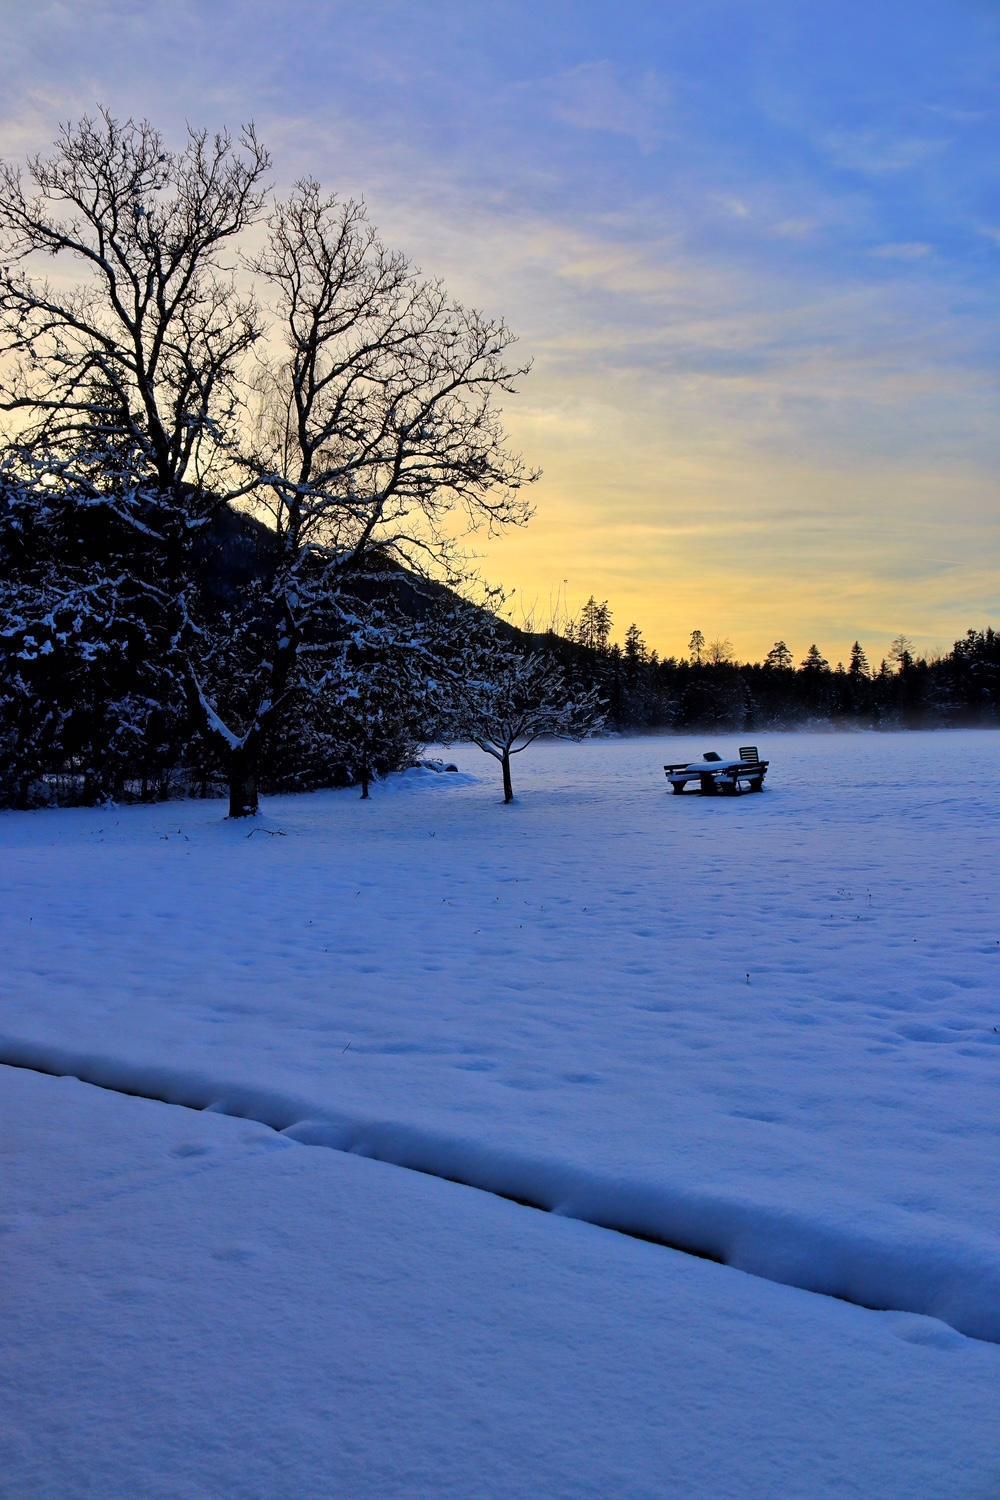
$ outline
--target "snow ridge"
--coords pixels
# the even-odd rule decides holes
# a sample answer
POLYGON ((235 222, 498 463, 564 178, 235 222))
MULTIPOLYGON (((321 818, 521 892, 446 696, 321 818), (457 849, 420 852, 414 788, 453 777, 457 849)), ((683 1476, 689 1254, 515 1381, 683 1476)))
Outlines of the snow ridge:
POLYGON ((254 1121, 300 1143, 350 1153, 493 1194, 521 1204, 729 1266, 768 1280, 876 1310, 933 1316, 968 1337, 1000 1344, 1000 1270, 987 1244, 940 1233, 925 1242, 878 1240, 852 1225, 838 1228, 751 1200, 591 1173, 570 1162, 496 1149, 481 1140, 454 1137, 397 1122, 367 1119, 331 1108, 317 1113, 315 1105, 290 1095, 161 1067, 144 1066, 0 1036, 0 1065, 76 1080, 113 1092, 254 1121))

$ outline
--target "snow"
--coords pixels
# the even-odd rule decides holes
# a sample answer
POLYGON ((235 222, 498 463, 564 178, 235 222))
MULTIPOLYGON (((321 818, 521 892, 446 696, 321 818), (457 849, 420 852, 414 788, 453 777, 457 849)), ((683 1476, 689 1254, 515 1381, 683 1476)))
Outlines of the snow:
POLYGON ((379 1163, 301 1146, 258 1125, 105 1093, 78 1083, 4 1070, 0 1109, 5 1274, 0 1295, 0 1468, 3 1492, 22 1500, 175 1500, 433 1497, 704 1497, 713 1500, 987 1496, 997 1472, 995 1422, 1000 1351, 917 1316, 868 1312, 379 1163))
POLYGON ((0 940, 5 957, 0 1059, 216 1112, 203 1115, 5 1069, 13 1121, 30 1121, 23 1209, 5 1207, 38 1284, 4 1335, 16 1355, 13 1396, 24 1412, 16 1494, 401 1494, 980 1495, 998 1482, 985 1403, 1000 1370, 997 1073, 1000 1039, 996 802, 1000 735, 957 733, 765 736, 758 748, 772 766, 761 797, 673 798, 661 767, 700 754, 706 741, 656 737, 533 746, 521 759, 517 804, 504 808, 491 761, 469 746, 450 752, 457 774, 418 769, 374 790, 271 799, 255 825, 225 822, 222 802, 0 815, 0 940), (95 1455, 86 1486, 48 1480, 52 1434, 95 1455), (98 1416, 133 1388, 155 1390, 161 1418, 138 1403, 120 1450, 98 1416), (594 1227, 610 1225, 720 1258, 721 1267, 594 1227), (404 1170, 407 1166, 537 1204, 555 1217, 404 1170), (73 1370, 95 1348, 93 1382, 70 1400, 73 1370), (216 1266, 212 1236, 253 1253, 216 1266), (246 1446, 253 1480, 237 1484, 227 1468, 246 1446), (207 1152, 170 1156, 173 1129, 207 1152), (224 1443, 209 1425, 216 1407, 233 1426, 224 1443), (139 1313, 113 1289, 137 1285, 139 1313), (57 1426, 38 1444, 43 1404, 57 1426), (44 1236, 59 1234, 59 1254, 42 1258, 44 1236))
POLYGON ((745 767, 751 763, 738 759, 723 759, 716 761, 695 761, 685 765, 684 770, 698 772, 717 772, 745 767))

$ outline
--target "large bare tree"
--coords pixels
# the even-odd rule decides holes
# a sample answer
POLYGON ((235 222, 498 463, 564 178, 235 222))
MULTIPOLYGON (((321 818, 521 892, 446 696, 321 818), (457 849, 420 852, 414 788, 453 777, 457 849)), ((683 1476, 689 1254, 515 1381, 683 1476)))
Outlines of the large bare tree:
MULTIPOLYGON (((497 401, 525 370, 509 362, 513 337, 504 323, 454 302, 439 282, 423 277, 404 256, 383 246, 360 203, 329 196, 312 180, 300 183, 271 213, 266 248, 249 263, 284 340, 283 351, 260 368, 246 470, 257 508, 268 513, 277 540, 278 558, 267 617, 270 623, 241 702, 226 713, 201 689, 217 734, 227 743, 234 768, 233 812, 252 812, 256 806, 255 765, 260 743, 291 692, 329 692, 345 680, 341 661, 334 661, 327 675, 300 671, 302 652, 343 653, 367 629, 365 600, 380 596, 381 628, 391 645, 388 604, 403 575, 454 580, 463 560, 462 534, 475 527, 498 528, 528 518, 523 489, 534 477, 509 449, 497 401)), ((213 676, 207 653, 201 680, 213 676)), ((404 629, 413 650, 412 628, 404 629)))
MULTIPOLYGON (((268 157, 250 126, 237 139, 191 131, 181 151, 169 151, 154 127, 102 114, 62 129, 52 155, 32 158, 26 171, 0 166, 0 403, 23 478, 77 517, 96 514, 110 531, 100 554, 108 588, 126 567, 132 589, 159 603, 164 637, 180 666, 196 721, 228 760, 231 814, 250 815, 257 807, 256 768, 261 745, 294 692, 325 692, 343 671, 301 670, 302 654, 342 653, 365 623, 365 602, 396 584, 400 570, 454 577, 463 531, 525 520, 524 486, 533 477, 508 447, 498 404, 524 370, 510 362, 511 335, 503 323, 461 306, 378 239, 361 205, 326 196, 315 182, 305 181, 269 212, 264 248, 248 257, 246 233, 266 213, 268 157), (269 518, 273 533, 260 586, 222 618, 205 604, 196 566, 199 541, 215 514, 236 503, 269 518)), ((64 584, 54 573, 46 594, 50 606, 64 584)))
MULTIPOLYGON (((34 555, 15 625, 18 656, 56 652, 67 662, 92 662, 126 640, 136 669, 141 656, 157 663, 159 698, 179 693, 198 717, 200 708, 184 665, 192 559, 211 516, 248 490, 247 478, 233 462, 233 440, 242 408, 241 369, 263 326, 256 302, 237 282, 237 245, 264 209, 268 156, 249 126, 238 139, 190 130, 180 151, 169 150, 154 127, 101 114, 62 128, 52 153, 31 158, 26 169, 0 164, 0 411, 6 415, 7 455, 25 494, 34 489, 50 547, 34 555)), ((147 689, 126 710, 139 735, 153 723, 149 674, 140 672, 147 689)))
POLYGON ((231 437, 240 402, 237 380, 243 357, 262 332, 254 297, 240 292, 233 271, 236 242, 263 210, 268 156, 249 126, 239 139, 190 130, 183 150, 168 151, 160 134, 147 123, 121 122, 104 112, 61 130, 53 155, 33 157, 26 172, 0 163, 0 411, 20 415, 19 443, 60 480, 77 505, 111 508, 122 522, 140 532, 167 535, 181 523, 187 528, 240 491, 230 460, 231 437), (52 277, 41 273, 54 260, 52 277))

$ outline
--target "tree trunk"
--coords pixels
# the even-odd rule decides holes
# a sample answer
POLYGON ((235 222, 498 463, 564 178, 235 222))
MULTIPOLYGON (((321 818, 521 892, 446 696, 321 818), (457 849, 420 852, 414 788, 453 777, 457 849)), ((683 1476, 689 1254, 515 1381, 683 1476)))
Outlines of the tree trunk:
POLYGON ((253 817, 258 813, 259 807, 258 799, 256 757, 254 752, 246 747, 231 750, 229 761, 229 818, 253 817))
POLYGON ((504 794, 504 803, 509 804, 514 800, 514 796, 511 777, 510 758, 510 754, 508 750, 504 750, 501 758, 504 794))
POLYGON ((106 794, 102 779, 98 773, 89 769, 83 774, 82 801, 84 806, 95 806, 105 799, 106 794))
POLYGON ((366 762, 361 765, 360 776, 362 790, 361 793, 361 799, 366 801, 369 797, 370 778, 370 770, 366 762))

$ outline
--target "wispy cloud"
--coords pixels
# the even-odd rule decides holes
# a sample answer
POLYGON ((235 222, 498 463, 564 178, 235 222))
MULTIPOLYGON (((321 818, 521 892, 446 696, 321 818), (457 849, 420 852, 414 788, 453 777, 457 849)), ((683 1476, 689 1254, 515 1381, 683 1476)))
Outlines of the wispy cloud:
POLYGON ((672 96, 666 80, 656 70, 646 69, 631 78, 606 59, 579 64, 534 86, 548 101, 551 114, 557 121, 580 130, 623 136, 632 140, 644 154, 654 151, 664 142, 667 131, 667 112, 672 96))
POLYGON ((874 258, 891 261, 910 262, 922 261, 934 253, 934 247, 925 241, 904 241, 906 242, 885 243, 871 249, 869 253, 874 258))
POLYGON ((793 217, 777 221, 770 227, 769 231, 775 238, 796 241, 806 240, 816 233, 820 226, 819 221, 814 218, 803 217, 797 218, 793 217))
POLYGON ((990 119, 991 114, 996 112, 988 109, 970 108, 932 103, 924 106, 927 112, 946 120, 950 123, 960 125, 976 125, 984 123, 990 119))
POLYGON ((0 54, 8 43, 0 148, 16 158, 50 140, 56 123, 104 100, 120 113, 147 111, 176 139, 186 118, 213 126, 254 115, 274 152, 279 182, 309 171, 340 191, 365 195, 380 230, 464 300, 507 315, 535 367, 506 414, 516 441, 545 470, 531 527, 488 548, 487 573, 544 599, 556 586, 613 597, 621 621, 635 616, 654 645, 676 650, 696 623, 753 653, 783 634, 792 642, 818 639, 834 659, 868 623, 868 649, 924 622, 945 641, 979 619, 998 552, 991 528, 1000 437, 994 405, 1000 334, 986 132, 961 90, 968 49, 951 19, 908 53, 907 73, 886 74, 847 45, 840 12, 862 0, 819 6, 802 35, 789 20, 792 0, 712 0, 711 6, 579 5, 572 29, 536 0, 435 0, 433 5, 336 6, 321 0, 191 0, 154 8, 139 0, 98 0, 86 7, 44 0, 32 11, 0 4, 0 54), (787 109, 762 104, 760 79, 780 33, 787 109), (949 561, 946 587, 933 569, 949 561))
POLYGON ((905 172, 940 154, 950 142, 945 138, 897 135, 876 129, 863 130, 834 130, 823 133, 819 139, 820 147, 837 168, 874 176, 905 172))
POLYGON ((724 213, 736 220, 746 220, 752 217, 752 209, 745 199, 731 194, 713 194, 713 200, 724 213))

